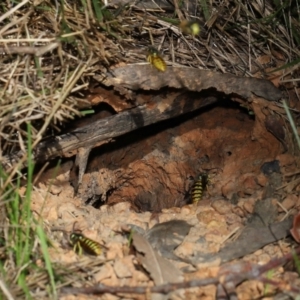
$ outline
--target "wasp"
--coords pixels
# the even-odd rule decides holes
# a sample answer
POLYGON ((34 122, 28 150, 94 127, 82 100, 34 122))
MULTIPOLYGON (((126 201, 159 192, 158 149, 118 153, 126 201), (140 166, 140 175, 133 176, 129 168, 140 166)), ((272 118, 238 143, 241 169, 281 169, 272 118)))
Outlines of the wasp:
POLYGON ((160 55, 158 50, 152 47, 149 47, 148 50, 147 61, 157 69, 162 72, 166 71, 166 64, 164 60, 160 55))
POLYGON ((206 173, 200 173, 196 180, 195 181, 191 189, 190 195, 191 197, 192 203, 197 203, 202 199, 203 193, 207 186, 209 182, 209 175, 206 173))
POLYGON ((81 234, 80 233, 72 232, 70 235, 70 243, 74 248, 73 247, 74 252, 76 252, 80 255, 82 255, 83 250, 88 253, 94 255, 98 256, 99 255, 102 253, 102 249, 100 244, 97 242, 93 240, 88 238, 81 234))
POLYGON ((198 21, 189 21, 185 20, 181 22, 179 26, 180 26, 181 30, 185 33, 190 34, 194 36, 199 35, 201 30, 201 27, 198 21))

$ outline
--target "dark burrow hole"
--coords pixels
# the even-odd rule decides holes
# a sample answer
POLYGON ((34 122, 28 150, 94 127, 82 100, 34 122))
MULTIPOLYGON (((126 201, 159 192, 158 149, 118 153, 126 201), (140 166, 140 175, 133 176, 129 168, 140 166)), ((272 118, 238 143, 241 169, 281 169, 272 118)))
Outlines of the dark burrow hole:
MULTIPOLYGON (((208 106, 183 115, 141 128, 124 135, 117 137, 114 142, 103 145, 100 149, 94 148, 91 152, 90 156, 90 160, 96 158, 105 153, 112 152, 139 142, 166 130, 173 127, 179 126, 187 121, 200 116, 208 112, 217 107, 220 107, 226 109, 236 109, 237 113, 235 118, 242 120, 246 119, 255 120, 255 116, 249 113, 248 109, 238 103, 233 101, 229 98, 224 98, 222 100, 208 106)), ((229 151, 227 154, 229 157, 232 153, 229 151)), ((105 105, 106 108, 109 105, 105 105)))
MULTIPOLYGON (((106 168, 112 171, 122 168, 126 171, 127 166, 136 160, 142 160, 145 153, 143 151, 146 143, 149 154, 153 150, 157 149, 166 156, 170 154, 170 150, 168 144, 165 140, 160 140, 160 135, 164 135, 162 139, 166 137, 164 133, 169 132, 167 136, 170 140, 174 140, 179 136, 191 130, 203 130, 208 132, 212 132, 214 128, 222 127, 228 120, 233 118, 241 122, 251 122, 253 127, 255 116, 249 113, 249 109, 244 107, 228 98, 224 98, 220 101, 211 105, 186 114, 139 129, 119 137, 112 142, 93 149, 90 154, 86 174, 93 172, 98 172, 102 168, 106 168), (222 113, 222 118, 215 114, 216 109, 222 113), (154 137, 156 139, 154 144, 148 145, 154 137), (193 125, 186 125, 191 122, 194 122, 193 125), (207 115, 213 116, 208 119, 207 115)), ((159 183, 153 190, 139 191, 136 196, 128 200, 125 196, 124 201, 132 201, 133 207, 137 199, 141 204, 137 211, 158 211, 165 208, 187 204, 177 199, 172 203, 165 204, 160 198, 170 191, 164 184, 159 183), (160 203, 158 209, 152 202, 154 193, 156 198, 154 202, 160 203)), ((212 169, 217 167, 221 169, 216 160, 216 156, 211 155, 209 146, 203 150, 201 146, 203 141, 207 142, 210 138, 209 134, 204 140, 195 140, 195 153, 190 167, 191 171, 186 177, 182 176, 182 181, 187 181, 189 176, 196 178, 199 173, 201 168, 212 169)), ((94 195, 85 200, 85 204, 98 208, 104 204, 112 205, 121 201, 120 199, 115 197, 125 185, 117 183, 116 186, 106 191, 105 202, 101 200, 102 195, 94 195)), ((225 139, 223 143, 219 141, 219 146, 210 145, 218 148, 220 152, 218 160, 231 159, 232 156, 236 155, 234 147, 227 150, 229 142, 225 139)), ((102 103, 97 109, 97 113, 106 117, 116 112, 108 105, 102 103)), ((147 174, 149 180, 157 181, 156 177, 160 170, 154 170, 152 174, 147 174)), ((183 187, 178 187, 180 197, 186 197, 187 191, 183 187)), ((49 168, 56 165, 58 161, 51 161, 49 168)), ((229 127, 238 132, 240 128, 236 128, 229 123, 229 127)), ((69 160, 70 159, 62 159, 62 163, 69 160)), ((191 159, 187 153, 187 160, 191 159)), ((82 122, 84 118, 75 123, 82 122)), ((91 118, 90 115, 85 118, 91 118)), ((236 194, 232 193, 231 197, 236 194)))
MULTIPOLYGON (((128 200, 137 211, 147 211, 158 212, 165 208, 183 205, 189 203, 188 195, 195 180, 204 170, 218 169, 217 183, 213 182, 214 189, 211 197, 222 196, 229 200, 243 193, 243 183, 238 180, 247 174, 258 174, 263 163, 274 158, 275 153, 256 158, 258 145, 253 146, 253 151, 248 152, 245 143, 251 144, 251 132, 254 126, 255 116, 246 108, 228 98, 224 98, 216 103, 189 113, 139 129, 119 137, 112 142, 93 149, 90 154, 87 169, 84 176, 94 173, 101 174, 103 168, 117 173, 115 185, 105 191, 105 195, 91 192, 91 182, 84 188, 82 194, 77 195, 86 204, 98 208, 104 204, 112 205, 128 200), (245 134, 245 139, 240 138, 245 134)), ((104 103, 98 113, 104 117, 116 113, 104 103)), ((53 167, 58 162, 52 161, 49 168, 53 167)), ((246 195, 250 195, 253 191, 248 188, 246 195)), ((63 158, 62 162, 68 160, 63 158)), ((205 192, 205 197, 209 193, 205 192)))

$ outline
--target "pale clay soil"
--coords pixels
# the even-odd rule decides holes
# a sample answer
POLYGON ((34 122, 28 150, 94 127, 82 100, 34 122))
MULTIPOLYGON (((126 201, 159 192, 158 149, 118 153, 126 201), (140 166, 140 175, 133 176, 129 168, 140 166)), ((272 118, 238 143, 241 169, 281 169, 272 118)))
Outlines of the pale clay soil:
MULTIPOLYGON (((79 281, 72 286, 90 286, 99 283, 114 286, 154 286, 151 277, 138 264, 136 257, 128 248, 128 237, 122 233, 122 228, 127 224, 135 225, 146 231, 156 224, 172 220, 185 220, 191 227, 188 233, 173 253, 182 258, 189 258, 199 253, 216 253, 242 228, 253 211, 255 202, 263 198, 265 188, 269 179, 259 170, 263 163, 278 159, 282 175, 294 171, 294 158, 287 154, 282 154, 282 145, 267 131, 263 140, 252 140, 254 121, 246 112, 236 108, 214 107, 179 123, 175 123, 169 128, 164 125, 154 127, 153 134, 136 133, 144 138, 135 141, 134 135, 128 138, 129 142, 124 146, 108 146, 104 150, 94 148, 79 193, 75 196, 70 177, 73 161, 69 160, 62 163, 55 175, 55 167, 50 168, 41 176, 32 194, 32 210, 44 220, 45 227, 54 246, 49 249, 52 261, 63 264, 78 263, 83 259, 107 259, 108 261, 96 269, 87 282, 79 281), (102 255, 96 258, 88 255, 80 256, 74 252, 67 239, 74 227, 88 237, 105 245, 102 255), (188 177, 198 175, 203 169, 211 169, 213 175, 207 190, 198 206, 184 203, 184 199, 190 185, 188 177), (83 202, 90 199, 97 199, 96 208, 83 202), (152 211, 141 212, 146 208, 152 211), (160 213, 153 213, 162 209, 160 213)), ((216 260, 209 263, 199 263, 195 267, 179 261, 171 261, 178 269, 185 270, 184 280, 217 276, 220 262, 216 260)), ((258 264, 267 263, 270 259, 290 251, 290 242, 283 240, 245 256, 243 260, 258 264)), ((277 222, 286 216, 286 211, 293 215, 300 206, 297 187, 291 194, 275 194, 272 202, 277 210, 277 222), (281 206, 276 203, 281 200, 281 206)), ((169 295, 171 299, 215 299, 216 287, 212 285, 206 287, 175 291, 169 295)), ((267 288, 260 282, 253 280, 242 284, 236 289, 239 299, 253 299, 264 296, 267 288)), ((273 279, 279 278, 284 281, 297 280, 295 273, 279 268, 271 275, 273 279)), ((60 299, 93 299, 98 297, 80 295, 64 295, 60 299)), ((145 295, 124 295, 123 299, 145 299, 145 295)), ((104 294, 100 299, 120 299, 117 295, 104 294)), ((268 293, 274 288, 269 286, 268 293)))

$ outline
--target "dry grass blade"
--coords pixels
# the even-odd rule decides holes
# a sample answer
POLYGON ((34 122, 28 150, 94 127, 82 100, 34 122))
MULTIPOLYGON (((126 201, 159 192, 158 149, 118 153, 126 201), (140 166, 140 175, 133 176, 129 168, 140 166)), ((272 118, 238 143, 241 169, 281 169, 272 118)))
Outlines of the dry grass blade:
POLYGON ((26 139, 25 122, 32 122, 34 142, 42 138, 49 129, 58 130, 57 124, 61 123, 80 114, 79 109, 83 102, 83 92, 89 87, 89 77, 84 74, 95 72, 103 67, 102 61, 108 67, 112 56, 110 48, 116 51, 117 47, 112 41, 106 40, 106 35, 96 30, 96 24, 87 32, 82 28, 86 28, 86 19, 79 6, 72 6, 67 0, 63 12, 58 13, 57 7, 58 3, 39 3, 32 7, 38 11, 43 10, 42 14, 34 14, 34 10, 26 7, 29 1, 24 1, 12 8, 7 7, 7 12, 2 15, 1 21, 5 22, 0 31, 1 49, 0 62, 3 66, 0 72, 0 91, 2 108, 0 115, 1 136, 6 138, 1 142, 2 155, 17 147, 23 148, 21 141, 26 139), (24 20, 31 20, 25 24, 24 20), (104 39, 106 50, 104 51, 104 39), (83 66, 81 62, 85 62, 83 66))
POLYGON ((14 300, 14 298, 10 292, 7 287, 1 279, 0 281, 0 288, 5 296, 7 297, 7 300, 14 300))
POLYGON ((28 0, 23 0, 22 2, 17 5, 16 6, 5 13, 0 17, 0 22, 1 22, 10 16, 15 12, 18 10, 27 3, 30 1, 28 0))

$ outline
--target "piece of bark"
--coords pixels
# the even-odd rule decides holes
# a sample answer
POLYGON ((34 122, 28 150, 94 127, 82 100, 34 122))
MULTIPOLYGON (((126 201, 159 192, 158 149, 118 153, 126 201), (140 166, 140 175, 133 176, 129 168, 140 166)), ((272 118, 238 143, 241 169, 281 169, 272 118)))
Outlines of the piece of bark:
POLYGON ((105 76, 99 75, 94 76, 95 79, 107 86, 112 86, 116 87, 120 86, 125 87, 131 90, 159 90, 164 87, 169 87, 199 92, 204 90, 213 89, 219 92, 225 93, 227 95, 237 95, 245 99, 250 99, 254 95, 258 96, 271 101, 277 101, 281 99, 281 91, 274 86, 271 82, 267 80, 247 77, 238 77, 231 74, 222 74, 209 71, 186 67, 168 67, 165 72, 159 72, 150 65, 129 65, 114 69, 109 71, 105 76))
POLYGON ((281 143, 284 149, 284 153, 288 151, 288 147, 285 140, 285 136, 284 125, 282 121, 277 116, 273 115, 268 115, 266 118, 265 122, 265 126, 267 130, 275 136, 281 143))
POLYGON ((75 172, 76 174, 76 170, 78 167, 78 179, 74 187, 75 194, 76 192, 77 194, 80 184, 82 183, 82 179, 86 169, 88 159, 90 152, 92 149, 91 145, 90 147, 85 147, 79 148, 77 153, 74 166, 75 172))

